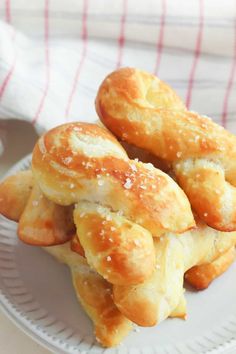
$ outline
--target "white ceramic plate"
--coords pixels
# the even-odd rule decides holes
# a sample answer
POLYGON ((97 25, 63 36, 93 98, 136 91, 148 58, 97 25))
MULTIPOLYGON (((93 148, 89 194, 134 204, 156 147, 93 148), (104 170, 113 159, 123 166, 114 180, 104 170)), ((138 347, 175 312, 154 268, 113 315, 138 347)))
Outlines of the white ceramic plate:
MULTIPOLYGON (((124 340, 123 344, 114 349, 104 349, 97 344, 93 335, 92 324, 77 301, 72 285, 69 269, 65 266, 60 264, 40 248, 25 245, 16 238, 16 224, 0 216, 0 303, 3 310, 22 330, 50 350, 56 353, 71 353, 148 354, 181 354, 226 353, 230 348, 232 353, 236 353, 236 263, 227 272, 213 283, 210 288, 202 292, 187 291, 188 315, 187 321, 176 319, 169 319, 154 328, 137 328, 124 340)), ((8 174, 28 168, 30 164, 30 155, 12 168, 8 174)))

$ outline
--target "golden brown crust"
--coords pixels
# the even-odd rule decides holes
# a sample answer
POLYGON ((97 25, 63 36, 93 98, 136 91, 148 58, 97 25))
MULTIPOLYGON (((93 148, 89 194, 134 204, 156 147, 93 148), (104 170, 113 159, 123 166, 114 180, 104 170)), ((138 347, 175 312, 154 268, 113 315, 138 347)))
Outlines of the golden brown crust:
POLYGON ((177 307, 183 294, 183 281, 184 267, 183 248, 180 242, 178 241, 181 236, 177 237, 168 237, 164 236, 160 239, 155 239, 156 261, 156 268, 151 277, 144 282, 135 286, 120 286, 114 285, 113 289, 114 301, 120 311, 128 318, 135 323, 141 326, 153 326, 170 316, 170 315, 177 307))
POLYGON ((71 251, 69 243, 63 245, 48 247, 45 250, 54 256, 58 260, 66 264, 70 267, 71 271, 74 288, 78 299, 86 312, 93 322, 95 327, 95 334, 98 341, 105 347, 110 347, 118 345, 129 332, 132 328, 131 322, 121 314, 114 304, 112 297, 112 287, 109 283, 95 272, 90 269, 85 259, 79 255, 71 251))
POLYGON ((203 290, 207 288, 215 278, 219 276, 224 273, 235 260, 235 247, 232 247, 224 253, 219 256, 214 260, 210 263, 203 264, 201 265, 195 266, 188 270, 185 274, 185 280, 193 287, 198 290, 203 290))
POLYGON ((182 191, 170 177, 149 165, 137 161, 129 160, 125 152, 118 142, 114 140, 111 134, 101 127, 79 123, 72 123, 57 127, 44 135, 36 145, 33 154, 32 164, 34 176, 43 192, 48 198, 58 204, 65 205, 77 203, 80 199, 108 206, 115 211, 122 211, 127 218, 149 230, 155 236, 159 236, 166 231, 183 232, 195 225, 188 200, 182 191), (92 126, 94 135, 90 136, 92 126), (86 131, 88 126, 88 136, 86 131))
MULTIPOLYGON (((138 325, 147 326, 152 326, 159 323, 168 317, 177 315, 178 311, 174 313, 183 295, 183 282, 184 272, 194 266, 214 262, 214 267, 219 261, 214 261, 223 255, 236 244, 236 232, 220 232, 210 228, 201 222, 198 222, 198 228, 184 233, 178 236, 171 234, 167 234, 159 239, 155 239, 156 257, 157 267, 151 277, 142 283, 135 286, 120 286, 114 285, 113 290, 115 303, 121 312, 128 318, 138 325)), ((221 261, 221 268, 217 269, 223 271, 223 266, 230 265, 221 261)), ((182 306, 183 311, 179 308, 179 312, 185 312, 182 306)), ((211 276, 214 276, 212 271, 211 276)))
POLYGON ((64 207, 56 204, 46 199, 36 184, 34 185, 23 212, 20 218, 18 228, 18 235, 21 240, 22 241, 28 244, 38 246, 50 246, 64 243, 71 239, 72 236, 75 231, 75 227, 73 221, 73 209, 70 207, 64 207))
POLYGON ((195 210, 201 218, 211 226, 219 230, 226 231, 236 230, 236 193, 235 189, 236 181, 236 137, 228 132, 205 116, 201 116, 194 112, 187 111, 184 105, 171 88, 154 76, 139 70, 130 68, 123 68, 112 73, 104 80, 99 89, 96 100, 96 110, 103 123, 118 137, 129 143, 146 150, 160 158, 164 159, 167 163, 172 162, 179 184, 183 188, 195 210), (197 177, 199 173, 198 168, 194 168, 193 174, 189 176, 189 165, 194 164, 199 158, 205 162, 206 173, 212 169, 211 162, 215 163, 214 171, 216 176, 220 168, 222 172, 222 179, 206 176, 203 184, 198 183, 197 177), (216 186, 215 190, 206 187, 206 183, 212 183, 216 186), (219 193, 216 201, 215 193, 219 193), (229 203, 232 207, 226 208, 229 203), (195 193, 198 197, 196 203, 195 193), (198 185, 198 191, 194 189, 198 185), (213 210, 212 205, 214 205, 215 213, 213 210))
MULTIPOLYGON (((82 123, 69 123, 53 129, 40 138, 34 149, 32 161, 32 168, 35 179, 45 196, 50 200, 59 205, 67 205, 76 204, 76 210, 81 208, 82 201, 98 207, 105 206, 113 219, 120 213, 124 215, 119 223, 117 238, 120 246, 115 249, 111 244, 112 252, 97 249, 103 243, 98 241, 97 229, 83 225, 83 218, 79 220, 79 214, 75 212, 75 221, 77 228, 77 233, 90 265, 96 269, 98 273, 106 277, 111 283, 127 285, 142 282, 150 276, 154 269, 154 250, 152 235, 158 237, 168 230, 181 232, 194 226, 195 224, 189 203, 184 193, 170 177, 150 164, 146 164, 136 161, 130 160, 122 147, 108 131, 95 125, 82 123), (86 230, 92 234, 90 238, 85 234, 86 230), (132 229, 128 229, 126 225, 132 225, 132 229), (143 259, 148 259, 143 266, 143 259), (137 243, 141 244, 140 248, 137 243)), ((93 210, 95 214, 99 215, 99 210, 93 210)))
POLYGON ((117 284, 124 285, 141 283, 151 275, 154 269, 155 263, 155 253, 152 235, 147 230, 136 224, 129 221, 125 218, 105 208, 92 203, 80 202, 75 208, 74 215, 74 219, 77 229, 77 235, 84 250, 86 258, 90 266, 95 269, 108 281, 113 284, 117 284))
POLYGON ((136 145, 149 151, 160 157, 169 161, 174 161, 191 157, 202 157, 211 153, 221 153, 226 151, 235 156, 236 152, 235 144, 236 138, 231 134, 205 116, 201 116, 194 112, 188 111, 181 100, 176 94, 173 89, 153 75, 137 69, 131 68, 122 68, 108 75, 100 86, 96 99, 96 106, 97 112, 104 125, 108 127, 115 135, 132 144, 136 145), (181 152, 180 158, 177 157, 177 152, 181 152))
POLYGON ((72 236, 71 241, 71 250, 79 254, 80 256, 85 257, 84 249, 83 248, 76 233, 72 236))
POLYGON ((33 177, 31 171, 21 171, 14 175, 7 177, 0 185, 0 213, 9 219, 16 221, 18 221, 25 207, 33 186, 33 177))

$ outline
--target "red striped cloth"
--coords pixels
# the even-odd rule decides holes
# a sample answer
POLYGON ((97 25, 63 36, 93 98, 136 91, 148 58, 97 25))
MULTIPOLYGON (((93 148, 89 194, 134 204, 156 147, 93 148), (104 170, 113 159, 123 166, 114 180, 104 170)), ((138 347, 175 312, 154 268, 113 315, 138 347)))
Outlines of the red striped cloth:
POLYGON ((236 0, 223 1, 219 0, 148 0, 144 2, 133 0, 118 0, 110 6, 106 0, 85 0, 76 2, 72 0, 35 0, 30 2, 25 0, 4 0, 0 4, 0 117, 25 119, 31 122, 41 131, 66 121, 76 120, 93 121, 97 119, 94 108, 94 100, 99 84, 108 73, 121 66, 133 66, 152 72, 173 86, 186 103, 189 108, 211 117, 236 133, 236 0))

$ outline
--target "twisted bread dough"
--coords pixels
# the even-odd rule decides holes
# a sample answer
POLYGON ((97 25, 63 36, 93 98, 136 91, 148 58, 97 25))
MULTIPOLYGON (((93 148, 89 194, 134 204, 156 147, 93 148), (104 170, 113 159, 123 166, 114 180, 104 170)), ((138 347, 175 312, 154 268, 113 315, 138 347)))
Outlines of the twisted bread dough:
POLYGON ((236 137, 228 132, 205 116, 201 116, 194 112, 188 111, 181 100, 170 87, 156 77, 140 70, 129 68, 123 68, 112 73, 104 80, 99 89, 96 100, 96 110, 101 120, 115 135, 121 139, 146 150, 163 159, 167 162, 171 162, 179 183, 188 196, 192 206, 202 220, 215 229, 226 231, 236 230, 236 137))
MULTIPOLYGON (((104 346, 110 347, 118 345, 129 332, 132 328, 131 322, 121 314, 115 305, 112 298, 112 285, 105 280, 100 275, 90 268, 85 258, 70 250, 70 241, 61 245, 46 247, 43 249, 52 255, 59 261, 66 264, 70 268, 75 291, 79 301, 84 309, 95 325, 95 334, 98 341, 104 346)), ((69 226, 63 223, 64 218, 62 210, 68 208, 57 205, 49 201, 45 197, 40 198, 33 193, 36 198, 33 200, 39 202, 36 209, 32 204, 32 195, 30 195, 30 190, 33 186, 38 193, 38 187, 34 184, 31 171, 25 171, 9 177, 0 185, 0 198, 2 198, 2 202, 0 206, 0 214, 3 210, 5 216, 11 220, 13 215, 16 222, 21 220, 24 213, 24 225, 27 217, 28 228, 21 235, 22 241, 31 244, 38 245, 47 243, 53 241, 58 242, 57 235, 66 235, 69 226), (47 224, 54 225, 54 227, 45 227, 43 220, 47 221, 47 224), (59 224, 54 221, 58 220, 59 224)), ((84 251, 80 247, 80 252, 84 251)), ((78 252, 78 243, 76 250, 78 252)))
POLYGON ((192 267, 185 274, 185 280, 193 287, 198 290, 202 290, 207 288, 213 280, 227 270, 230 265, 234 262, 235 258, 235 247, 232 247, 228 250, 222 254, 210 263, 208 263, 192 267))
POLYGON ((19 219, 25 207, 30 195, 33 185, 33 177, 31 171, 21 171, 16 174, 8 177, 0 185, 0 213, 10 219, 15 221, 19 221, 19 219))
POLYGON ((62 244, 70 240, 75 232, 75 227, 73 221, 73 208, 69 206, 59 206, 45 198, 37 184, 34 185, 25 207, 19 219, 18 232, 19 239, 28 244, 40 246, 48 246, 62 244))
POLYGON ((79 255, 71 251, 69 243, 66 243, 62 245, 48 247, 44 249, 59 261, 64 263, 70 267, 74 288, 79 301, 82 305, 88 315, 92 320, 95 326, 95 332, 96 338, 104 347, 110 347, 118 345, 129 332, 132 328, 131 322, 121 314, 114 304, 112 297, 112 286, 105 280, 89 267, 85 259, 79 255))
MULTIPOLYGON (((194 286, 202 282, 201 276, 206 274, 208 283, 224 271, 231 263, 233 250, 236 238, 235 233, 228 234, 215 231, 200 223, 197 229, 177 237, 170 234, 161 238, 155 242, 156 254, 156 270, 152 277, 144 283, 137 286, 129 287, 114 286, 114 292, 118 306, 131 318, 136 322, 145 326, 153 325, 167 317, 186 317, 186 303, 183 292, 183 272, 195 263, 200 265, 190 269, 194 276, 189 279, 194 286), (186 258, 183 264, 183 257, 186 258)), ((64 245, 47 247, 47 251, 69 266, 72 272, 73 281, 76 293, 85 310, 92 319, 95 324, 97 339, 105 346, 112 346, 118 344, 130 329, 131 323, 115 307, 112 298, 111 285, 89 267, 85 259, 70 251, 68 242, 64 245)), ((11 205, 26 205, 27 201, 19 201, 25 194, 18 189, 16 184, 22 185, 24 176, 20 173, 10 178, 11 184, 7 183, 8 179, 4 183, 8 192, 5 208, 11 216, 11 205)), ((4 187, 0 186, 0 197, 6 195, 4 187)), ((25 183, 23 188, 27 190, 29 186, 25 183)), ((48 219, 53 216, 49 212, 48 219)), ((38 227, 35 232, 38 236, 38 227)), ((78 252, 78 243, 75 248, 78 252)), ((83 251, 80 245, 79 252, 83 251)), ((47 209, 41 212, 47 213, 47 209)), ((33 231, 34 223, 31 224, 33 231)))
POLYGON ((93 125, 82 123, 71 123, 53 129, 40 138, 34 149, 32 163, 32 167, 35 179, 45 196, 50 200, 60 205, 68 205, 75 204, 74 221, 77 228, 77 233, 89 264, 111 283, 118 284, 136 284, 143 281, 149 277, 153 271, 155 262, 155 256, 152 235, 159 236, 169 229, 177 233, 190 228, 195 224, 187 198, 179 187, 169 176, 147 164, 129 160, 125 152, 113 136, 103 128, 93 125), (88 219, 92 214, 95 221, 88 223, 88 219), (101 206, 105 207, 101 213, 101 206))
MULTIPOLYGON (((163 237, 155 240, 156 256, 156 262, 157 268, 151 277, 141 284, 134 286, 120 286, 114 285, 113 290, 115 303, 121 312, 132 321, 142 326, 152 326, 159 323, 168 317, 178 305, 183 295, 183 282, 184 272, 193 267, 199 265, 212 262, 233 247, 236 243, 236 232, 220 232, 210 228, 204 224, 199 222, 196 229, 184 233, 178 237, 172 234, 167 234, 163 237)), ((208 281, 213 280, 216 275, 214 268, 208 274, 208 281)), ((226 269, 223 264, 223 270, 218 269, 218 275, 226 269)))
POLYGON ((10 219, 19 222, 18 229, 18 237, 24 242, 31 245, 44 246, 54 245, 63 243, 69 240, 75 231, 73 220, 72 208, 60 206, 46 199, 33 180, 32 171, 28 170, 29 171, 22 171, 5 179, 0 185, 0 213, 10 219))

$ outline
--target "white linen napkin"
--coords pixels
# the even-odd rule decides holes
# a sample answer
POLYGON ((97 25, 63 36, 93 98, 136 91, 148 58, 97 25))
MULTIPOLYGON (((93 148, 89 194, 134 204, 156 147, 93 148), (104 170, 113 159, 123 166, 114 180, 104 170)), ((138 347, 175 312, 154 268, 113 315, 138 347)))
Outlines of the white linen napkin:
POLYGON ((0 3, 0 118, 8 119, 15 118, 32 122, 40 133, 45 130, 67 121, 78 120, 91 122, 97 119, 94 107, 94 101, 99 84, 108 73, 122 66, 133 66, 152 72, 172 85, 191 109, 210 116, 219 123, 236 133, 235 115, 236 111, 236 87, 235 83, 236 59, 236 2, 232 0, 225 1, 217 0, 148 0, 144 1, 126 0, 107 1, 103 0, 84 0, 80 1, 68 0, 8 0, 0 3))

